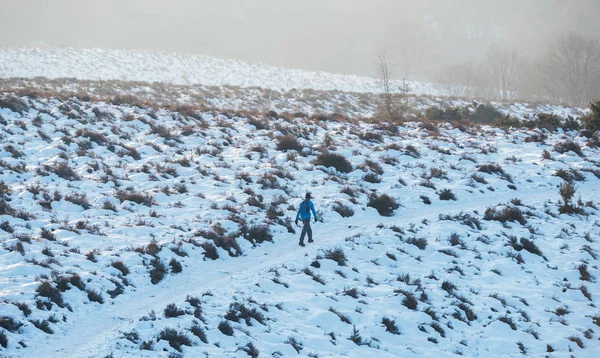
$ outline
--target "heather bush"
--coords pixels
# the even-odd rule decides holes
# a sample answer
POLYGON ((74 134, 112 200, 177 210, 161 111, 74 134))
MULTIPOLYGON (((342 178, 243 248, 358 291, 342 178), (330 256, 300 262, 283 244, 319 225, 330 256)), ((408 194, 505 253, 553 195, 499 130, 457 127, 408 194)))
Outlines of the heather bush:
POLYGON ((495 209, 497 208, 488 207, 485 212, 484 216, 484 220, 491 220, 498 221, 504 223, 508 221, 513 222, 518 222, 522 225, 526 224, 527 222, 523 215, 523 213, 518 207, 508 206, 499 211, 495 209))
POLYGON ((580 145, 570 140, 566 140, 561 142, 556 143, 553 147, 553 150, 561 154, 571 151, 579 155, 579 156, 583 156, 580 145))
POLYGON ((294 150, 300 152, 301 152, 303 148, 302 146, 295 137, 290 135, 285 135, 287 136, 281 136, 277 138, 277 150, 282 151, 294 150))
POLYGON ((152 195, 146 194, 138 193, 132 190, 128 191, 121 190, 117 190, 115 195, 118 200, 122 203, 125 201, 130 201, 139 204, 144 205, 149 207, 156 204, 155 200, 152 195))
POLYGON ((449 189, 442 189, 439 193, 439 199, 442 200, 446 201, 451 200, 456 200, 456 197, 454 193, 449 189))
POLYGON ((173 303, 166 305, 166 307, 163 313, 165 318, 173 318, 185 315, 185 311, 184 310, 179 308, 173 303))
POLYGON ((265 318, 263 314, 255 308, 247 308, 243 303, 235 302, 230 304, 228 312, 225 314, 224 318, 230 321, 236 322, 240 322, 242 319, 248 326, 252 326, 252 318, 258 322, 263 325, 265 325, 265 318))
POLYGON ((318 155, 315 161, 315 165, 320 165, 326 167, 331 167, 342 173, 350 173, 353 169, 351 164, 346 158, 339 154, 326 152, 318 155))
POLYGON ((354 215, 354 210, 350 207, 340 202, 337 202, 333 205, 332 210, 336 212, 343 217, 350 217, 354 215))
POLYGON ((390 333, 395 335, 399 335, 400 331, 397 326, 395 320, 384 316, 382 319, 382 324, 386 327, 386 331, 390 333))
POLYGON ((150 263, 152 267, 150 271, 150 275, 151 281, 152 284, 156 284, 162 280, 167 272, 167 269, 163 262, 158 258, 154 257, 150 263))
POLYGON ((161 331, 158 337, 158 340, 164 340, 168 342, 171 347, 180 352, 182 352, 181 346, 192 346, 191 340, 183 333, 170 328, 166 328, 161 331))
POLYGON ((0 97, 0 108, 7 108, 14 112, 22 115, 26 112, 29 111, 29 107, 27 103, 23 100, 13 95, 5 96, 0 97))
POLYGON ((394 211, 394 210, 398 209, 400 205, 396 202, 394 198, 386 194, 379 195, 375 193, 372 193, 369 198, 368 207, 372 207, 376 209, 381 216, 392 216, 394 211))
POLYGON ((72 193, 65 196, 65 200, 77 205, 81 206, 84 210, 87 210, 91 208, 91 205, 85 193, 72 193))
POLYGON ((336 248, 334 249, 330 249, 325 251, 323 256, 327 259, 333 260, 333 261, 337 262, 339 266, 345 266, 347 261, 346 255, 345 255, 344 251, 340 248, 336 248))
POLYGON ((584 128, 593 132, 600 131, 600 100, 597 100, 590 103, 590 113, 586 115, 581 118, 584 124, 584 128))

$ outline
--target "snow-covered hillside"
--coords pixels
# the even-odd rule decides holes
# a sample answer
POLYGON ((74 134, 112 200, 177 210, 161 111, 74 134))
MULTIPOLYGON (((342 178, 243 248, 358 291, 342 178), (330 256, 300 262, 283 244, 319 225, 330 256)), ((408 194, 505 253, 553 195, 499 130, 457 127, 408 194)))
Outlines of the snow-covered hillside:
POLYGON ((4 357, 141 357, 254 356, 367 357, 514 356, 518 355, 598 357, 600 322, 598 270, 600 151, 597 137, 587 138, 576 132, 506 131, 489 127, 457 129, 450 125, 370 123, 333 116, 232 115, 225 112, 156 109, 78 99, 34 98, 0 94, 0 123, 2 146, 0 153, 0 354, 4 357), (299 230, 293 223, 298 203, 307 191, 312 192, 320 221, 313 225, 315 243, 298 247, 299 230), (573 183, 577 190, 569 208, 580 214, 561 214, 560 184, 573 183))
MULTIPOLYGON (((69 48, 24 48, 0 48, 0 78, 24 77, 29 78, 40 76, 52 79, 59 78, 74 78, 88 80, 111 80, 157 82, 185 85, 199 84, 207 86, 219 86, 224 85, 246 87, 260 87, 280 91, 313 89, 324 91, 335 90, 349 92, 381 92, 381 86, 375 78, 282 68, 263 64, 253 64, 237 60, 225 59, 202 55, 191 55, 133 50, 90 48, 77 49, 69 48)), ((410 81, 411 93, 435 95, 440 93, 434 85, 410 81)), ((401 86, 400 82, 391 85, 401 86)))

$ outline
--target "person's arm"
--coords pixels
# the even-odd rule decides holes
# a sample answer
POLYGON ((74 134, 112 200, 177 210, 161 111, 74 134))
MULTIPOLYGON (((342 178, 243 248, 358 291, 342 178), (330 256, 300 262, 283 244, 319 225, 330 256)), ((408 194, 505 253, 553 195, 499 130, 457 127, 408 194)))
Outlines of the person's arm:
POLYGON ((300 215, 300 209, 298 209, 297 214, 295 220, 296 225, 298 224, 298 220, 300 215))
POLYGON ((310 202, 310 208, 313 214, 315 222, 317 221, 317 216, 314 206, 312 202, 310 202))

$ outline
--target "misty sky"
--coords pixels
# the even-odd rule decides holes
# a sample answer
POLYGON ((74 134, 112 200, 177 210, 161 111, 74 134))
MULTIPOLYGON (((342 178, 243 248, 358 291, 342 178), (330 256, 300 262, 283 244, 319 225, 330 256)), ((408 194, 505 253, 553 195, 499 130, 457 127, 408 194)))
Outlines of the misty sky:
POLYGON ((127 48, 204 54, 296 68, 365 75, 375 75, 377 53, 383 49, 396 66, 395 73, 406 72, 412 77, 425 77, 438 69, 440 65, 483 56, 492 42, 514 47, 524 54, 532 54, 542 50, 544 41, 566 31, 574 31, 589 36, 600 36, 600 0, 310 0, 108 0, 98 1, 64 0, 0 0, 0 46, 47 45, 54 46, 127 48))

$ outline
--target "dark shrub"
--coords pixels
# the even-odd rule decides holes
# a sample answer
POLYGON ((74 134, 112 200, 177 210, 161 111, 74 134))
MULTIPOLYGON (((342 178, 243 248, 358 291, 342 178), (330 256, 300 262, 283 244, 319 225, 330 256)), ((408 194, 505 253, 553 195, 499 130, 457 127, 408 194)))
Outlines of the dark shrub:
POLYGON ((315 165, 319 165, 327 167, 333 167, 338 171, 342 173, 350 173, 353 169, 351 164, 346 158, 341 155, 334 153, 330 153, 329 152, 325 153, 319 154, 315 161, 315 165))
POLYGON ((195 324, 191 327, 190 331, 191 333, 200 339, 203 343, 208 344, 209 342, 207 338, 206 334, 204 330, 200 325, 196 324, 195 324))
POLYGON ((404 154, 410 156, 414 158, 420 158, 421 155, 417 148, 412 145, 408 145, 405 147, 404 154))
POLYGON ((22 323, 15 320, 14 318, 6 316, 2 316, 4 317, 0 317, 0 328, 2 328, 14 333, 15 332, 23 325, 22 323))
POLYGON ((475 109, 469 116, 470 120, 476 123, 490 124, 497 120, 501 120, 503 116, 500 112, 490 105, 480 104, 475 109))
POLYGON ((155 256, 150 263, 152 267, 150 271, 150 275, 151 281, 152 284, 156 284, 162 280, 167 272, 167 270, 165 266, 161 260, 155 256))
POLYGON ((517 207, 508 206, 510 207, 506 207, 500 211, 498 211, 494 208, 490 207, 487 208, 484 215, 484 220, 491 220, 498 221, 504 223, 508 221, 514 222, 518 222, 523 225, 527 223, 526 219, 523 216, 523 212, 517 207))
POLYGON ((352 324, 351 320, 345 315, 338 311, 332 307, 329 307, 329 311, 333 313, 339 317, 341 321, 348 324, 352 324))
POLYGON ((584 128, 593 132, 600 131, 600 100, 597 100, 590 103, 590 108, 591 112, 587 115, 582 117, 582 121, 584 122, 584 128))
POLYGON ((111 266, 113 267, 122 272, 123 276, 125 276, 129 273, 129 269, 126 264, 123 263, 123 261, 119 260, 111 262, 111 266))
POLYGON ((439 192, 439 196, 440 200, 448 201, 449 200, 456 200, 456 197, 454 193, 449 189, 444 189, 439 192))
POLYGON ((578 268, 580 275, 580 280, 591 281, 591 275, 587 269, 587 265, 585 264, 581 264, 578 268))
POLYGON ((347 261, 347 259, 344 252, 341 248, 336 248, 334 249, 326 250, 323 256, 327 259, 333 260, 333 261, 337 262, 339 266, 345 266, 347 261))
POLYGON ((409 309, 414 310, 416 310, 418 305, 418 301, 412 293, 405 291, 400 292, 405 295, 405 297, 402 302, 403 305, 409 309))
POLYGON ((565 131, 579 131, 582 127, 579 121, 571 116, 568 116, 565 120, 561 128, 565 131))
POLYGON ((556 143, 553 147, 553 150, 561 154, 571 151, 579 155, 579 156, 583 156, 583 154, 581 150, 581 147, 576 143, 570 140, 566 140, 566 141, 556 143))
POLYGON ((386 194, 378 195, 374 192, 370 197, 367 206, 375 208, 381 216, 392 216, 394 211, 400 206, 395 200, 394 198, 386 194))
POLYGON ((6 335, 3 331, 0 331, 0 346, 4 347, 2 348, 7 348, 8 346, 8 339, 6 335))
POLYGON ((235 322, 239 322, 240 319, 245 321, 246 325, 251 326, 252 324, 251 319, 255 319, 258 322, 263 325, 265 324, 265 318, 263 314, 255 308, 248 309, 245 305, 238 302, 233 302, 235 303, 231 303, 228 311, 224 317, 226 319, 235 322))
POLYGON ((62 296, 59 290, 53 286, 49 281, 44 281, 37 287, 36 291, 39 296, 49 298, 52 302, 56 303, 60 307, 64 307, 64 304, 62 296))
POLYGON ((0 108, 7 108, 16 113, 23 114, 29 110, 29 107, 26 102, 19 98, 15 96, 10 95, 5 97, 0 97, 0 108))
POLYGON ((61 178, 67 180, 72 181, 76 181, 80 179, 80 178, 76 172, 71 168, 67 162, 63 162, 56 164, 52 167, 48 169, 51 171, 61 178))
POLYGON ((294 150, 299 152, 302 151, 303 147, 302 146, 295 137, 290 135, 285 135, 287 136, 282 136, 277 138, 277 150, 283 151, 294 150))
POLYGON ((303 348, 303 344, 296 339, 295 337, 291 336, 289 337, 284 342, 284 343, 289 344, 296 350, 299 355, 300 352, 303 348))
POLYGON ((510 326, 511 329, 513 330, 517 330, 517 326, 512 319, 512 318, 506 315, 504 316, 499 317, 499 321, 503 322, 510 326))
POLYGON ((167 318, 171 318, 178 317, 186 314, 184 310, 179 308, 173 303, 170 304, 168 304, 164 310, 164 316, 167 318))
POLYGON ((256 348, 252 342, 250 342, 240 349, 250 356, 250 357, 255 358, 259 357, 260 353, 260 351, 256 348))
POLYGON ((48 320, 32 320, 31 323, 37 328, 48 334, 52 334, 54 333, 52 329, 50 328, 50 324, 48 320))
POLYGON ((525 238, 520 238, 520 242, 523 248, 527 251, 538 256, 543 257, 541 250, 537 247, 533 241, 525 238))
POLYGON ((510 175, 504 171, 502 167, 500 165, 493 163, 488 163, 490 164, 477 165, 478 172, 482 172, 490 174, 497 174, 502 178, 512 183, 512 179, 510 175))
POLYGON ((411 237, 406 240, 407 243, 410 244, 417 246, 420 250, 424 250, 428 244, 426 239, 424 238, 419 238, 411 237))
POLYGON ((449 122, 460 121, 462 118, 462 114, 459 108, 452 107, 444 109, 437 107, 431 107, 426 110, 425 115, 426 118, 433 121, 438 121, 449 122))
POLYGON ((401 333, 396 325, 396 324, 395 320, 385 317, 383 317, 382 322, 382 324, 386 327, 386 331, 390 333, 395 335, 399 335, 401 333))
POLYGON ((134 202, 138 204, 144 205, 149 207, 156 204, 155 199, 151 195, 138 193, 134 191, 128 191, 118 190, 115 195, 120 201, 122 203, 125 201, 129 201, 134 202))
POLYGON ((158 337, 158 340, 164 340, 168 341, 169 345, 177 351, 181 352, 181 346, 185 345, 186 346, 192 346, 192 343, 188 337, 184 333, 178 332, 174 329, 166 328, 162 331, 161 331, 158 337))
POLYGON ((535 122, 536 127, 542 129, 546 129, 553 132, 559 128, 561 124, 561 118, 557 115, 549 113, 538 113, 537 118, 535 122))
POLYGON ((340 202, 336 202, 332 208, 332 210, 336 212, 342 216, 343 217, 350 217, 354 215, 354 210, 348 206, 345 205, 340 202))
POLYGON ((268 121, 264 120, 260 120, 255 118, 248 118, 248 124, 252 125, 258 130, 262 130, 269 129, 269 126, 268 121))
POLYGON ((98 292, 94 290, 86 290, 87 295, 90 302, 97 302, 101 304, 105 303, 104 302, 102 295, 98 292))
POLYGON ((44 228, 42 228, 41 233, 41 238, 45 239, 49 241, 56 241, 56 238, 52 231, 48 229, 44 228))
POLYGON ((381 183, 381 177, 375 173, 374 173, 370 172, 372 173, 367 173, 367 174, 363 176, 363 180, 367 182, 375 184, 380 183, 381 183))
POLYGON ((262 243, 266 241, 273 242, 273 236, 270 232, 269 226, 265 224, 261 225, 255 225, 243 231, 244 238, 254 244, 257 243, 262 243))
POLYGON ((228 321, 221 321, 219 325, 218 326, 219 331, 224 334, 228 336, 233 336, 234 332, 232 327, 231 326, 228 321))
POLYGON ((65 200, 77 205, 81 206, 84 210, 88 210, 92 206, 87 198, 86 194, 82 193, 73 193, 65 196, 65 200))
POLYGON ((216 246, 212 243, 208 241, 204 241, 200 246, 205 250, 204 255, 207 259, 208 258, 212 260, 215 260, 219 258, 219 255, 216 246))
POLYGON ((172 258, 169 263, 169 264, 171 268, 171 272, 176 273, 178 273, 182 272, 182 266, 180 262, 174 258, 172 258))

